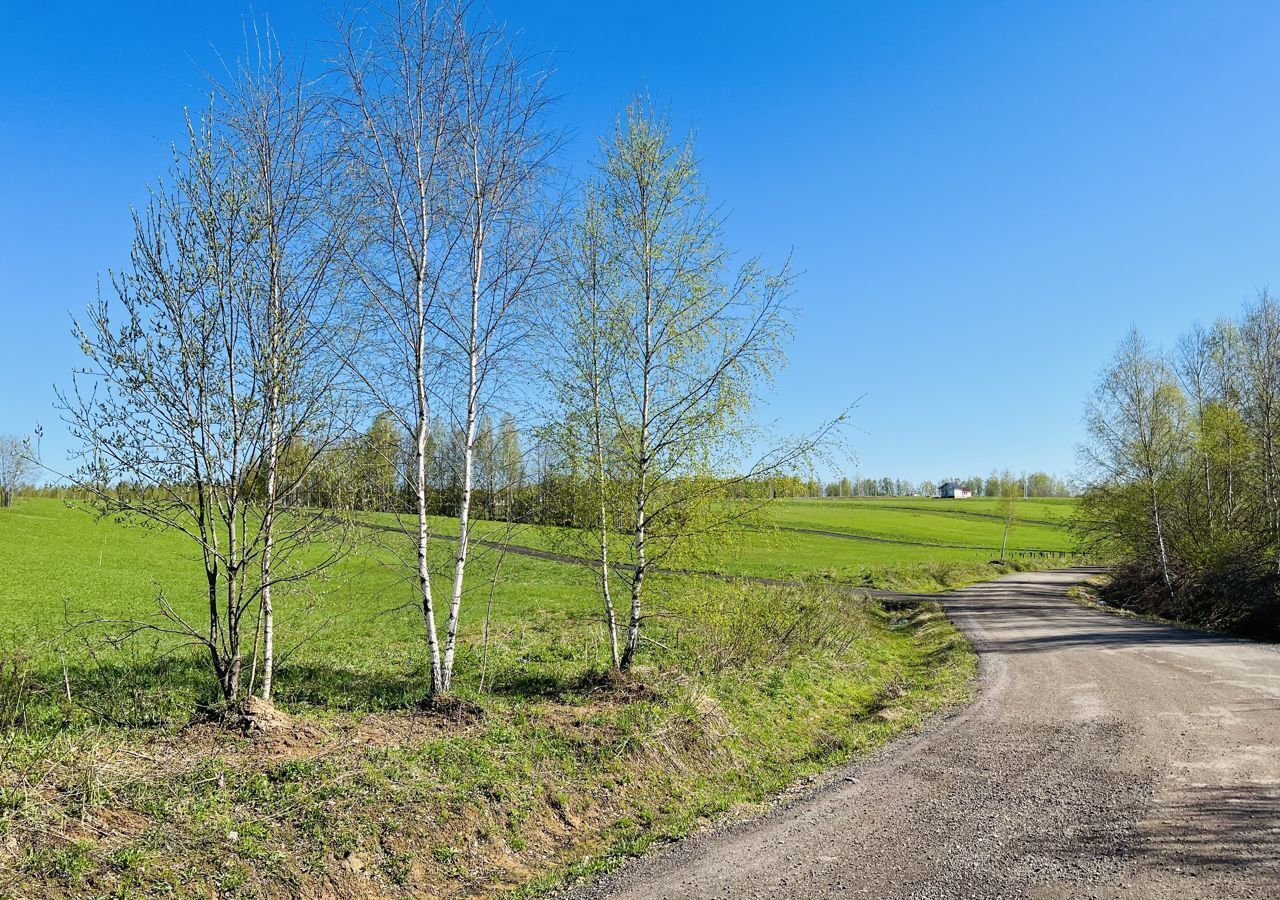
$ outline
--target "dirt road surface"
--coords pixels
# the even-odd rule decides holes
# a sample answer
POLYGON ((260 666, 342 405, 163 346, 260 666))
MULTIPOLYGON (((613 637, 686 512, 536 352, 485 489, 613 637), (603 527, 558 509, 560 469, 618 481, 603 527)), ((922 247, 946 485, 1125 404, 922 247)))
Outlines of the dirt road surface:
POLYGON ((824 786, 757 819, 705 834, 630 865, 601 883, 580 889, 572 896, 587 898, 921 898, 1280 898, 1280 653, 1274 648, 1117 617, 1078 606, 1064 597, 1078 571, 1018 575, 956 592, 945 599, 946 610, 981 653, 982 671, 978 700, 947 721, 837 774, 824 786))

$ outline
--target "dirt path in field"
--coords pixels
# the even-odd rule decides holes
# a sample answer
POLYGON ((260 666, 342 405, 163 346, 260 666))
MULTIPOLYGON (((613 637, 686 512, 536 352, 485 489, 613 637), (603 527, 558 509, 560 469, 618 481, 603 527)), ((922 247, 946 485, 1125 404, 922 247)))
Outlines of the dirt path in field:
POLYGON ((949 615, 977 646, 983 662, 980 695, 972 705, 940 726, 840 772, 826 785, 754 821, 711 832, 629 866, 604 882, 575 892, 577 898, 944 898, 1280 898, 1280 655, 1275 648, 1108 615, 1078 606, 1064 597, 1079 571, 1021 574, 954 592, 943 599, 949 615))

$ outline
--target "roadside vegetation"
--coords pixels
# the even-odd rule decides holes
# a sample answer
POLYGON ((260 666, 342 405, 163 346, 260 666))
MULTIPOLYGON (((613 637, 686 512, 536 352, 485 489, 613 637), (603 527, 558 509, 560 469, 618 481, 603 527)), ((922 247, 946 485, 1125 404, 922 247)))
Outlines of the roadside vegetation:
POLYGON ((1238 317, 1191 329, 1170 353, 1153 349, 1136 329, 1127 336, 1102 374, 1087 413, 1091 440, 1082 452, 1094 476, 1080 503, 1079 530, 1086 547, 1119 563, 1102 596, 1111 605, 1174 620, 1271 640, 1280 635, 1280 335, 1280 305, 1265 292, 1238 317))

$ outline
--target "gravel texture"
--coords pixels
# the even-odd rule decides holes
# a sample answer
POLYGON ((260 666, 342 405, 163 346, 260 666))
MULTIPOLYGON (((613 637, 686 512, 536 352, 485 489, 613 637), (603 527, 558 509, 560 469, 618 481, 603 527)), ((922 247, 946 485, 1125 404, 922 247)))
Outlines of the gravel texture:
POLYGON ((924 733, 900 742, 758 818, 703 834, 627 866, 611 877, 572 892, 578 900, 638 898, 1006 898, 1280 898, 1280 655, 1274 648, 1105 614, 1067 601, 1066 590, 1083 576, 1079 570, 1015 575, 942 597, 948 613, 979 650, 983 668, 977 701, 924 733))

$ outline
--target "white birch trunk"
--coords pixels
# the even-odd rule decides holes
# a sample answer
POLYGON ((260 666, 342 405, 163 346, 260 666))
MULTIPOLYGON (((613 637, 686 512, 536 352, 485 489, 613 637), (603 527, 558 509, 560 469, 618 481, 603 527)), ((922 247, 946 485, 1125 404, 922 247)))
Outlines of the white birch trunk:
POLYGON ((417 286, 417 305, 418 327, 415 353, 416 407, 415 464, 415 492, 417 519, 417 572, 419 593, 427 635, 431 673, 431 693, 434 697, 444 690, 440 653, 428 559, 429 520, 426 490, 427 444, 429 422, 426 384, 424 335, 425 329, 425 312, 423 298, 423 286, 420 281, 417 286))
POLYGON ((621 661, 621 669, 629 669, 637 652, 640 637, 642 592, 644 579, 647 572, 646 544, 648 479, 650 466, 648 442, 649 438, 651 381, 653 362, 653 336, 652 261, 650 244, 646 239, 644 271, 645 324, 642 389, 637 467, 636 524, 635 544, 636 562, 631 587, 630 615, 626 648, 621 661))
POLYGON ((600 551, 600 575, 606 627, 610 645, 612 668, 617 670, 620 666, 616 616, 611 594, 608 541, 607 476, 605 464, 601 417, 597 383, 594 405, 595 450, 597 461, 597 468, 599 499, 600 551))
POLYGON ((446 639, 442 687, 446 692, 450 689, 460 617, 460 609, 469 550, 469 531, 474 472, 474 451, 479 402, 480 308, 480 296, 483 273, 485 232, 483 223, 485 214, 482 198, 476 197, 476 225, 473 234, 473 263, 471 277, 470 329, 468 344, 468 387, 463 456, 462 487, 459 514, 458 549, 455 561, 446 639))

